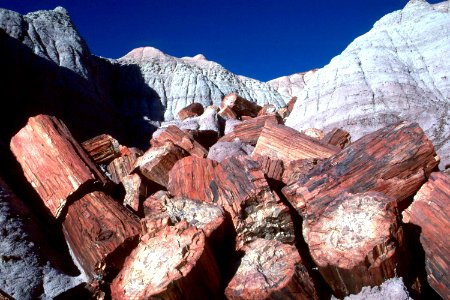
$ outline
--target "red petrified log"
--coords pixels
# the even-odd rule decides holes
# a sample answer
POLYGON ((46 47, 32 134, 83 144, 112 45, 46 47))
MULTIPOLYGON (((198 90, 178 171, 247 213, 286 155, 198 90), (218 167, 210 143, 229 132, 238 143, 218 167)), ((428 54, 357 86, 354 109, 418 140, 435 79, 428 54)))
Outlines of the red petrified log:
POLYGON ((260 164, 261 168, 261 169, 266 176, 267 178, 272 179, 278 181, 282 181, 283 174, 284 170, 283 161, 278 159, 273 159, 267 156, 256 156, 252 158, 254 159, 260 164))
POLYGON ((205 242, 205 236, 203 232, 195 227, 191 227, 185 222, 181 222, 174 226, 169 226, 158 232, 154 236, 150 235, 143 236, 139 245, 125 261, 124 267, 111 285, 111 294, 113 299, 147 299, 151 298, 164 299, 220 299, 220 275, 214 258, 205 242))
POLYGON ((223 106, 218 113, 218 115, 219 115, 226 120, 235 119, 237 119, 237 115, 236 114, 230 107, 226 106, 223 106))
POLYGON ((325 134, 325 136, 320 140, 324 143, 333 145, 338 147, 342 149, 349 145, 351 141, 351 137, 349 133, 347 131, 337 128, 336 128, 331 131, 325 134))
POLYGON ((110 162, 115 158, 121 155, 120 146, 119 142, 111 136, 106 134, 101 135, 97 136, 86 141, 81 144, 82 146, 88 153, 91 156, 95 163, 100 164, 106 164, 110 162))
POLYGON ((131 174, 122 178, 122 183, 125 189, 126 194, 123 203, 126 206, 132 209, 136 213, 140 212, 140 197, 146 197, 147 190, 145 184, 143 184, 141 179, 138 174, 131 174))
POLYGON ((201 157, 207 157, 208 151, 192 137, 187 133, 175 126, 171 125, 159 134, 157 138, 152 139, 151 142, 152 147, 159 147, 164 145, 168 141, 170 141, 176 145, 182 148, 190 154, 194 156, 201 157))
POLYGON ((286 184, 290 184, 295 182, 305 177, 321 160, 315 159, 298 159, 300 160, 295 160, 288 163, 287 166, 284 166, 284 170, 282 178, 282 182, 286 184))
POLYGON ((303 235, 309 247, 311 255, 323 277, 327 282, 336 296, 342 298, 347 295, 359 293, 364 286, 370 286, 379 285, 389 278, 396 276, 396 268, 402 269, 403 263, 400 259, 404 250, 403 232, 398 223, 397 207, 395 199, 378 192, 368 192, 354 195, 343 194, 318 211, 313 212, 303 221, 303 235))
POLYGON ((330 145, 325 145, 314 139, 289 127, 282 125, 278 125, 271 123, 266 123, 262 131, 252 155, 265 156, 263 155, 279 159, 286 165, 292 160, 313 158, 313 159, 322 158, 327 158, 337 153, 341 149, 330 145))
POLYGON ((222 100, 221 108, 222 106, 222 108, 227 106, 233 110, 236 114, 239 117, 243 116, 247 116, 256 117, 259 111, 262 107, 253 102, 252 102, 241 97, 234 93, 232 93, 225 96, 222 100))
POLYGON ((134 170, 138 172, 142 175, 149 180, 162 186, 166 187, 168 183, 169 175, 168 177, 169 172, 175 163, 180 159, 187 156, 188 154, 185 150, 177 146, 171 142, 166 142, 164 146, 153 148, 151 148, 144 153, 144 155, 138 158, 135 163, 134 170))
POLYGON ((190 156, 179 160, 173 167, 169 173, 169 181, 167 187, 168 191, 174 196, 178 196, 209 202, 217 201, 217 190, 212 188, 211 187, 211 181, 213 180, 217 163, 209 159, 190 156))
POLYGON ((190 117, 201 116, 199 115, 203 114, 204 110, 203 106, 199 103, 192 103, 179 111, 177 115, 177 117, 181 120, 183 120, 190 117))
POLYGON ((233 131, 220 138, 218 142, 231 142, 238 138, 243 142, 253 145, 256 144, 266 122, 272 124, 278 124, 279 122, 278 118, 274 115, 265 115, 262 116, 243 121, 242 123, 238 124, 234 127, 233 131))
POLYGON ((134 165, 134 164, 138 157, 144 153, 142 151, 136 148, 125 148, 121 156, 115 159, 107 166, 107 170, 110 174, 113 181, 118 184, 121 182, 122 178, 130 174, 134 165))
POLYGON ((12 138, 10 146, 12 151, 21 165, 24 172, 25 176, 37 192, 50 212, 54 217, 58 218, 66 205, 67 201, 74 193, 83 188, 91 187, 96 183, 106 184, 108 181, 81 146, 76 142, 63 122, 55 117, 44 115, 37 115, 39 116, 29 118, 27 125, 23 128, 12 138))
POLYGON ((215 178, 210 184, 214 197, 214 201, 223 206, 230 214, 237 233, 237 238, 236 247, 239 248, 244 244, 253 240, 259 237, 267 239, 273 239, 278 240, 284 243, 293 243, 295 239, 293 225, 288 209, 280 200, 276 195, 272 193, 262 171, 261 170, 259 164, 247 156, 228 157, 215 168, 215 178))
POLYGON ((412 205, 403 213, 405 222, 413 223, 421 227, 420 241, 425 252, 425 266, 427 273, 427 278, 430 286, 444 298, 449 297, 450 293, 450 279, 448 272, 450 269, 450 241, 448 238, 450 235, 450 175, 436 172, 437 173, 431 173, 429 181, 423 185, 414 198, 412 205))
POLYGON ((433 168, 437 165, 439 160, 436 155, 433 145, 418 125, 404 122, 391 125, 365 136, 337 154, 317 166, 302 179, 283 188, 283 193, 292 205, 304 216, 314 215, 325 207, 342 192, 360 193, 372 190, 381 192, 394 198, 399 202, 413 195, 425 181, 433 168))
POLYGON ((225 291, 227 299, 239 300, 250 299, 318 299, 313 282, 302 262, 298 252, 295 246, 283 244, 279 241, 271 240, 258 239, 243 247, 245 254, 237 271, 225 291))
POLYGON ((68 210, 62 225, 64 234, 67 242, 76 260, 90 279, 113 275, 121 269, 121 258, 125 257, 131 250, 130 247, 134 246, 138 238, 140 231, 140 227, 138 219, 124 207, 107 195, 102 192, 91 192, 68 206, 68 210))

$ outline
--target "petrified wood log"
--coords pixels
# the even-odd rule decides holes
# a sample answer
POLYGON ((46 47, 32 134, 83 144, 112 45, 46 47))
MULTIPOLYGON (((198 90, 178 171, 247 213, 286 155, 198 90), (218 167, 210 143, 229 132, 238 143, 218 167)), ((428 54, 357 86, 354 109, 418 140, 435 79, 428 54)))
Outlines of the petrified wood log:
POLYGON ((378 191, 395 198, 399 202, 413 195, 425 181, 433 168, 437 165, 439 160, 436 155, 433 145, 418 125, 406 122, 401 122, 386 127, 363 137, 332 157, 326 160, 310 171, 307 176, 283 188, 283 193, 296 210, 305 217, 313 216, 322 211, 335 198, 343 192, 360 193, 371 190, 378 191))
POLYGON ((333 145, 338 147, 342 149, 349 145, 351 141, 351 137, 349 133, 347 131, 337 128, 336 128, 331 131, 325 134, 325 136, 320 140, 324 143, 333 145))
POLYGON ((290 114, 291 111, 292 112, 293 109, 297 100, 297 97, 295 96, 291 98, 287 104, 287 106, 286 106, 290 114))
POLYGON ((147 179, 162 186, 167 187, 169 177, 168 175, 170 170, 177 161, 182 158, 188 156, 188 153, 182 148, 169 141, 160 147, 153 147, 146 151, 143 156, 138 158, 135 163, 133 172, 138 172, 147 179))
POLYGON ((403 232, 398 223, 397 207, 395 199, 378 192, 369 192, 354 195, 344 194, 333 200, 319 213, 312 217, 307 218, 303 223, 303 235, 309 247, 311 255, 323 277, 327 282, 336 296, 341 298, 347 295, 359 293, 364 286, 370 286, 379 285, 387 279, 396 276, 396 269, 404 265, 400 258, 404 250, 403 232))
POLYGON ((23 169, 25 176, 39 195, 50 212, 54 217, 58 218, 73 194, 81 189, 91 187, 95 184, 105 184, 109 181, 97 167, 82 147, 78 144, 62 121, 55 117, 44 115, 29 118, 27 125, 20 130, 11 140, 10 147, 23 169))
POLYGON ((121 268, 122 259, 131 252, 133 246, 135 246, 140 232, 140 225, 138 219, 129 211, 123 206, 107 195, 102 192, 92 192, 69 205, 68 210, 62 225, 63 231, 67 242, 76 260, 90 279, 97 279, 115 275, 121 268))
POLYGON ((219 137, 219 133, 213 130, 185 130, 188 134, 193 140, 197 142, 206 149, 208 149, 212 146, 218 141, 219 137))
POLYGON ((142 151, 136 148, 126 148, 122 152, 122 156, 116 158, 107 166, 107 170, 111 176, 112 181, 119 184, 124 177, 130 174, 137 159, 139 157, 143 155, 142 151))
POLYGON ((223 106, 217 114, 226 120, 235 119, 237 119, 237 115, 236 114, 231 108, 227 106, 223 106))
POLYGON ((203 106, 199 103, 192 103, 179 111, 177 114, 178 119, 183 120, 187 118, 198 116, 201 116, 199 115, 203 114, 204 110, 203 106))
POLYGON ((285 184, 290 184, 295 182, 305 177, 321 160, 315 159, 301 159, 297 160, 294 160, 288 163, 287 166, 284 166, 284 171, 282 177, 282 182, 285 184))
POLYGON ((215 176, 213 181, 210 185, 214 196, 213 201, 221 205, 230 215, 236 230, 237 236, 236 247, 239 248, 244 244, 258 238, 273 239, 278 240, 284 243, 293 243, 295 239, 292 220, 288 209, 280 200, 276 194, 272 193, 259 164, 247 156, 228 157, 215 168, 215 176))
POLYGON ((260 164, 261 168, 261 169, 266 176, 267 178, 272 179, 278 181, 282 181, 282 180, 284 169, 283 161, 278 159, 273 159, 267 156, 254 156, 253 159, 254 159, 260 164))
POLYGON ((314 158, 312 159, 323 158, 327 158, 337 153, 341 149, 330 145, 324 145, 317 140, 284 125, 279 125, 267 122, 264 127, 259 138, 253 153, 254 155, 265 156, 282 160, 286 166, 291 160, 314 158))
POLYGON ((274 115, 266 115, 262 116, 243 121, 242 123, 238 124, 234 127, 233 131, 225 135, 219 139, 219 142, 233 142, 237 137, 241 141, 255 146, 266 122, 273 124, 278 124, 279 122, 278 118, 274 115))
POLYGON ((190 154, 194 156, 201 157, 207 157, 208 151, 192 137, 187 133, 177 127, 173 125, 170 125, 155 138, 150 141, 152 147, 159 147, 164 145, 168 141, 170 141, 176 145, 182 148, 190 154))
POLYGON ((117 157, 121 155, 120 146, 119 142, 108 134, 103 134, 92 138, 86 141, 81 144, 82 146, 88 153, 91 156, 95 163, 100 164, 107 164, 117 157))
POLYGON ((450 295, 450 278, 448 274, 450 267, 450 242, 448 238, 450 235, 450 175, 443 173, 431 173, 429 181, 423 185, 415 196, 412 205, 403 213, 405 222, 413 223, 421 227, 420 241, 425 252, 425 266, 427 273, 427 279, 431 287, 443 297, 444 299, 450 295))
POLYGON ((222 100, 221 106, 222 108, 227 106, 233 110, 236 114, 239 117, 243 116, 247 116, 256 117, 259 111, 262 107, 253 102, 250 101, 241 97, 234 93, 233 93, 226 95, 222 100))
POLYGON ((179 196, 192 199, 200 200, 206 202, 213 202, 214 198, 214 189, 211 188, 211 182, 215 175, 215 167, 217 163, 209 159, 190 156, 181 159, 175 163, 169 174, 169 179, 167 187, 168 191, 174 196, 179 196))
POLYGON ((323 131, 316 128, 308 128, 301 131, 301 132, 310 137, 314 138, 318 140, 320 140, 324 138, 325 134, 323 131))
POLYGON ((229 299, 318 299, 313 282, 301 260, 298 252, 295 246, 283 244, 281 242, 273 240, 257 239, 244 247, 245 254, 237 271, 225 291, 225 295, 229 299))
POLYGON ((217 162, 222 162, 226 158, 232 156, 245 155, 249 155, 254 151, 254 147, 246 143, 244 143, 239 140, 235 140, 231 142, 218 142, 210 148, 208 154, 207 158, 208 158, 217 162))
POLYGON ((125 195, 123 203, 126 206, 132 209, 136 213, 140 212, 141 204, 140 199, 147 197, 147 190, 146 186, 142 181, 138 174, 131 174, 122 178, 122 183, 124 187, 125 191, 125 195))
POLYGON ((169 226, 158 232, 153 236, 143 236, 139 245, 126 260, 122 270, 112 283, 111 292, 113 299, 147 299, 151 298, 164 299, 220 299, 220 275, 214 258, 205 242, 205 235, 201 230, 190 226, 185 222, 181 222, 174 226, 169 226))

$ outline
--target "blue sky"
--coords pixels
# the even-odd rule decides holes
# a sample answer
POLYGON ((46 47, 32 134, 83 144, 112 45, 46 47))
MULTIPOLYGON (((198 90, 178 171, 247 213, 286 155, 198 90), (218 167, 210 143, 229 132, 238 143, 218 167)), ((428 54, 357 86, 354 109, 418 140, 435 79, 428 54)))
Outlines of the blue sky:
MULTIPOLYGON (((41 9, 52 9, 59 5, 67 9, 77 28, 90 47, 92 53, 108 58, 119 58, 134 48, 144 46, 153 46, 168 54, 178 57, 191 56, 202 53, 210 60, 216 61, 232 72, 264 81, 290 74, 324 66, 335 56, 339 54, 355 38, 371 29, 372 25, 385 14, 400 9, 405 6, 408 0, 376 0, 354 1, 347 0, 335 1, 263 0, 216 0, 212 1, 200 0, 136 0, 120 1, 108 0, 104 1, 48 0, 39 1, 27 0, 0 0, 0 7, 24 13, 41 9)), ((434 4, 441 1, 428 1, 434 4)))

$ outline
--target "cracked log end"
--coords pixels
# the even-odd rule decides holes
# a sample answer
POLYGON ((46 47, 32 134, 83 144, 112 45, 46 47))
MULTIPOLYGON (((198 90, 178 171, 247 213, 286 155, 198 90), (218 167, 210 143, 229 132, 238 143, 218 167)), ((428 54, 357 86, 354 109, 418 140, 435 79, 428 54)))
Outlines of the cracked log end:
POLYGON ((350 195, 345 194, 337 198, 324 209, 320 216, 314 219, 305 219, 303 226, 303 234, 310 249, 311 255, 323 276, 338 297, 342 297, 351 293, 356 294, 365 286, 380 285, 384 280, 395 276, 395 269, 398 262, 399 244, 403 239, 402 232, 397 223, 396 206, 396 200, 379 192, 369 192, 360 194, 350 195))
POLYGON ((174 226, 169 226, 158 232, 154 237, 144 235, 139 245, 126 260, 122 270, 111 285, 111 294, 114 299, 146 299, 152 297, 164 299, 215 299, 219 297, 220 289, 220 280, 215 260, 206 246, 204 233, 196 228, 190 226, 185 222, 181 222, 174 226))
POLYGON ((299 254, 294 246, 283 244, 281 242, 273 240, 257 239, 243 248, 245 254, 237 271, 225 290, 225 295, 229 299, 318 299, 316 293, 312 280, 303 265, 299 254))

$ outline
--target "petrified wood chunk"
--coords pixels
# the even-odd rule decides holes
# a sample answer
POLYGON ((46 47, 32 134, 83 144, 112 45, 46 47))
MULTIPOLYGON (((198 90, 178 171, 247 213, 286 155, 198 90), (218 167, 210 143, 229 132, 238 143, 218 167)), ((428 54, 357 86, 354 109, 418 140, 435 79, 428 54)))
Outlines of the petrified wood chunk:
POLYGON ((316 128, 308 128, 306 129, 301 131, 301 132, 310 137, 314 138, 318 140, 320 140, 324 138, 325 134, 323 131, 316 128))
POLYGON ((321 160, 315 159, 301 159, 297 160, 294 160, 288 163, 287 166, 284 166, 284 171, 282 177, 282 182, 286 184, 290 184, 295 182, 305 177, 321 160))
POLYGON ((119 142, 108 134, 103 134, 92 138, 86 141, 81 144, 82 146, 88 153, 91 156, 95 163, 100 164, 107 164, 115 158, 121 155, 120 146, 119 142))
POLYGON ((283 161, 278 159, 273 159, 267 156, 256 156, 252 158, 254 159, 260 163, 261 169, 266 176, 267 178, 272 179, 277 181, 281 181, 283 176, 284 168, 283 161))
POLYGON ((195 227, 191 227, 185 222, 181 222, 176 225, 166 227, 154 236, 143 236, 139 245, 126 260, 122 270, 111 285, 111 294, 114 299, 147 299, 151 298, 164 299, 220 299, 220 275, 214 258, 205 242, 205 236, 203 232, 195 227))
POLYGON ((155 138, 152 139, 150 143, 151 143, 152 147, 159 147, 164 145, 168 141, 170 141, 176 145, 182 148, 190 154, 194 156, 201 157, 207 157, 208 151, 192 137, 187 133, 182 130, 174 125, 170 125, 155 138))
POLYGON ((208 149, 218 141, 219 137, 219 133, 213 130, 185 130, 192 139, 197 142, 206 149, 208 149))
POLYGON ((263 129, 256 145, 253 155, 266 156, 282 160, 286 166, 291 160, 314 158, 312 159, 323 158, 327 158, 337 153, 341 149, 330 145, 328 146, 321 143, 317 140, 284 125, 279 125, 267 122, 263 129))
POLYGON ((183 120, 190 117, 200 116, 204 111, 202 104, 198 103, 192 103, 179 111, 177 115, 178 119, 183 120))
POLYGON ((265 104, 260 111, 259 111, 257 116, 270 115, 275 115, 277 110, 275 106, 276 105, 270 104, 265 104))
POLYGON ((145 184, 143 184, 141 179, 138 174, 131 174, 122 178, 122 183, 124 187, 125 191, 125 195, 123 203, 126 206, 132 209, 136 213, 140 212, 140 197, 146 197, 147 190, 145 184))
POLYGON ((23 169, 25 176, 39 195, 50 212, 54 217, 58 218, 66 205, 69 197, 82 188, 92 187, 95 183, 106 184, 107 179, 94 163, 85 151, 72 136, 68 129, 63 122, 55 117, 44 115, 37 115, 39 116, 29 118, 27 125, 20 130, 11 140, 10 147, 23 169))
POLYGON ((227 106, 223 106, 217 114, 226 120, 238 119, 236 114, 231 108, 227 106))
POLYGON ((287 106, 286 106, 289 113, 292 112, 293 109, 297 100, 297 97, 295 96, 291 98, 287 104, 287 106))
POLYGON ((232 132, 233 131, 235 126, 243 122, 241 120, 233 119, 229 119, 231 120, 226 120, 225 124, 224 133, 225 135, 232 132))
POLYGON ((318 299, 313 282, 302 262, 298 252, 295 246, 283 244, 281 242, 273 240, 257 239, 244 247, 245 254, 237 271, 225 290, 225 294, 228 299, 318 299))
POLYGON ((351 138, 350 134, 346 131, 339 128, 336 128, 331 131, 325 134, 325 136, 320 140, 324 143, 333 145, 338 147, 342 149, 346 147, 351 142, 351 138))
POLYGON ((216 162, 209 159, 190 156, 181 159, 175 163, 169 174, 169 179, 167 187, 168 191, 174 196, 179 196, 199 200, 206 202, 213 202, 215 197, 214 194, 214 189, 211 188, 211 182, 214 178, 216 162))
POLYGON ((143 176, 149 180, 162 186, 166 187, 168 183, 169 177, 168 175, 170 170, 177 161, 182 158, 188 156, 188 153, 182 148, 169 141, 160 147, 153 147, 146 151, 143 156, 138 158, 135 163, 133 172, 139 172, 143 176))
POLYGON ((444 298, 449 297, 450 293, 450 278, 448 274, 450 267, 450 241, 448 238, 450 235, 450 175, 443 173, 431 173, 429 181, 422 186, 416 195, 412 204, 408 209, 403 212, 404 220, 415 224, 421 227, 420 241, 425 252, 425 266, 427 273, 427 278, 430 286, 444 298))
POLYGON ((124 177, 130 174, 136 161, 138 157, 144 153, 142 151, 136 148, 125 148, 125 151, 122 152, 122 156, 116 158, 107 166, 107 170, 110 174, 111 178, 115 183, 119 184, 124 177))
POLYGON ((254 147, 246 143, 243 143, 238 139, 231 142, 218 142, 210 148, 208 154, 207 158, 208 158, 217 162, 222 162, 226 158, 232 156, 245 155, 249 155, 254 151, 254 147))
POLYGON ((381 192, 394 198, 399 202, 413 195, 425 181, 430 172, 439 163, 433 145, 418 125, 406 122, 401 122, 386 127, 363 137, 332 157, 326 160, 310 171, 307 176, 283 188, 283 193, 293 206, 304 216, 320 212, 335 198, 344 191, 352 193, 360 193, 372 190, 381 192))
POLYGON ((247 116, 256 117, 259 111, 262 107, 253 102, 250 101, 241 97, 234 93, 233 93, 226 95, 222 100, 221 106, 222 108, 227 106, 233 110, 236 114, 239 117, 243 116, 247 116))
POLYGON ((354 195, 344 194, 330 202, 319 212, 312 212, 314 216, 309 216, 303 223, 303 235, 309 247, 311 255, 323 277, 327 282, 337 297, 343 297, 347 295, 359 293, 364 286, 370 286, 379 285, 389 278, 396 276, 396 269, 403 264, 399 257, 404 250, 403 239, 403 233, 397 222, 396 200, 378 192, 368 192, 354 195))
POLYGON ((140 231, 140 225, 138 219, 129 211, 123 206, 107 195, 102 192, 91 192, 68 206, 68 210, 62 225, 63 231, 67 242, 76 260, 90 279, 113 275, 121 269, 121 259, 130 253, 134 245, 135 247, 140 231))
POLYGON ((262 116, 243 121, 242 123, 238 124, 234 127, 233 131, 220 138, 218 142, 229 142, 233 141, 237 138, 243 142, 253 145, 257 145, 256 144, 266 122, 273 124, 278 124, 279 122, 278 118, 274 115, 265 115, 262 116))
POLYGON ((244 244, 258 238, 273 239, 278 240, 284 243, 293 243, 295 239, 293 224, 288 209, 280 200, 276 195, 272 193, 259 164, 247 156, 228 157, 215 168, 215 176, 214 180, 210 185, 213 190, 214 197, 213 201, 223 206, 224 209, 230 213, 237 235, 236 247, 239 248, 244 244))

